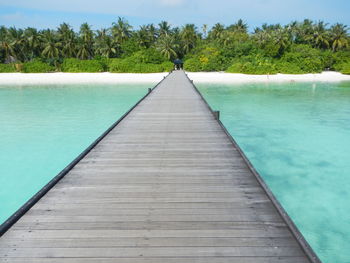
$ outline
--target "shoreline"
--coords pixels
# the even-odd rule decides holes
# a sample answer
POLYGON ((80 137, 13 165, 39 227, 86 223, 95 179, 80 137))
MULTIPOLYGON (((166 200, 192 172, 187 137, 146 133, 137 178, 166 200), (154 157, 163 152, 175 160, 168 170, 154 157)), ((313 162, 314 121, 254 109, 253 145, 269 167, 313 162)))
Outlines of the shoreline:
POLYGON ((252 75, 236 73, 212 72, 203 73, 205 72, 192 73, 187 73, 190 79, 191 79, 196 83, 217 83, 221 84, 240 83, 258 83, 281 82, 335 82, 350 81, 350 75, 346 75, 338 72, 330 72, 325 72, 313 74, 286 74, 264 75, 252 75))
MULTIPOLYGON (((53 84, 94 84, 143 83, 153 83, 155 84, 162 80, 169 72, 159 73, 110 73, 106 72, 104 73, 0 73, 0 85, 29 85, 34 84, 38 85, 53 84)), ((190 78, 196 83, 220 83, 224 84, 247 83, 252 82, 250 83, 287 82, 333 82, 350 81, 350 75, 346 75, 336 72, 325 72, 314 74, 307 74, 295 75, 287 74, 265 75, 251 75, 235 73, 213 72, 186 72, 190 78)))
POLYGON ((56 73, 0 73, 0 85, 29 85, 34 84, 38 85, 61 84, 115 84, 122 83, 120 84, 135 83, 157 83, 163 79, 169 72, 161 73, 111 73, 107 72, 99 73, 66 73, 58 72, 56 73))

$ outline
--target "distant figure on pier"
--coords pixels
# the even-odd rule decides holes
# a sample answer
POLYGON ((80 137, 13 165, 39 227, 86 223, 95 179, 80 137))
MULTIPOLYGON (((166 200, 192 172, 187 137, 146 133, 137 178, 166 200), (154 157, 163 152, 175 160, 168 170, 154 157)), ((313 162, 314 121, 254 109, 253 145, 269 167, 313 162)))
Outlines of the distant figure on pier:
POLYGON ((175 59, 174 62, 174 69, 177 70, 183 69, 183 61, 179 59, 175 59))

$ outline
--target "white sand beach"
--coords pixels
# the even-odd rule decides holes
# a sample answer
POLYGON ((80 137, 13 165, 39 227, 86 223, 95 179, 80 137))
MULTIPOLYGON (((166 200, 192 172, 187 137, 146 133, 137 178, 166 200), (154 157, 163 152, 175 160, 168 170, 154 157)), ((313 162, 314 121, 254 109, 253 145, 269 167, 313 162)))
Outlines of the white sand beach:
MULTIPOLYGON (((163 79, 168 73, 150 73, 146 74, 126 73, 0 73, 0 85, 14 85, 37 84, 83 84, 104 83, 108 84, 127 83, 156 83, 163 79)), ((195 73, 187 73, 190 79, 191 79, 196 83, 236 83, 259 82, 292 82, 296 81, 305 82, 311 82, 318 81, 331 82, 350 81, 350 75, 346 75, 336 72, 325 72, 318 74, 286 75, 288 74, 264 75, 254 75, 238 74, 219 72, 197 72, 195 73)))
POLYGON ((0 73, 0 85, 12 85, 37 84, 41 85, 48 84, 90 84, 99 83, 104 84, 127 83, 156 83, 163 79, 168 73, 149 73, 145 74, 127 73, 111 73, 105 72, 107 73, 0 73))
POLYGON ((350 75, 346 75, 336 72, 324 72, 317 74, 311 74, 291 75, 287 74, 265 75, 252 75, 231 73, 217 72, 209 72, 207 73, 200 72, 196 73, 188 73, 189 78, 192 79, 196 83, 237 83, 260 82, 292 82, 296 81, 303 82, 317 82, 315 81, 331 82, 350 81, 350 75))

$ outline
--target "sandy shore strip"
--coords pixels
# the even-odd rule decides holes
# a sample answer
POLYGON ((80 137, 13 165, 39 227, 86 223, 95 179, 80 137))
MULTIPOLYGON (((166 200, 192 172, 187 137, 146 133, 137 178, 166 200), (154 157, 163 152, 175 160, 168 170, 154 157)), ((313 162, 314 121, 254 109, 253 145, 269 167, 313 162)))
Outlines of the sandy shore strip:
POLYGON ((51 84, 115 84, 119 83, 123 84, 128 83, 151 83, 155 84, 162 80, 169 73, 149 73, 145 74, 131 73, 0 73, 0 85, 29 85, 34 84, 38 85, 51 84))
POLYGON ((207 73, 199 72, 197 73, 188 73, 189 78, 193 80, 195 84, 196 83, 238 83, 261 82, 319 82, 333 82, 350 81, 350 75, 346 75, 336 72, 325 72, 317 74, 311 74, 291 75, 287 74, 265 75, 252 75, 231 73, 217 72, 209 72, 207 73))
MULTIPOLYGON (((0 85, 6 85, 57 84, 92 84, 96 83, 107 84, 130 83, 149 83, 156 84, 165 77, 168 73, 149 73, 145 74, 131 73, 0 73, 0 85)), ((319 81, 328 82, 350 81, 350 76, 335 72, 325 72, 318 74, 289 75, 285 74, 267 75, 254 75, 238 74, 219 72, 200 72, 196 73, 187 73, 190 79, 191 79, 196 83, 237 83, 260 82, 292 82, 296 81, 303 82, 315 82, 319 81)))

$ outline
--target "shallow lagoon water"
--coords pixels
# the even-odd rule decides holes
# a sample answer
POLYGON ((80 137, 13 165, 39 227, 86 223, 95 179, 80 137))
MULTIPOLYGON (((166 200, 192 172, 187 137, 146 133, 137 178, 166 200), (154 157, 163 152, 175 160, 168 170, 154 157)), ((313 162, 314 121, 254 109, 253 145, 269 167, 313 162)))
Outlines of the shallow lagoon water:
POLYGON ((4 221, 75 158, 143 96, 147 93, 147 89, 154 85, 129 85, 72 85, 28 86, 0 86, 0 203, 0 224, 4 221))
MULTIPOLYGON (((322 260, 326 263, 350 263, 350 83, 333 84, 323 83, 289 83, 283 84, 197 85, 213 109, 221 110, 221 119, 230 132, 234 137, 322 260)), ((0 87, 0 223, 4 221, 26 201, 68 164, 136 102, 152 85, 138 85, 121 86, 93 85, 0 87)))
POLYGON ((228 130, 237 142, 296 224, 300 230, 324 263, 350 263, 350 82, 336 84, 326 83, 299 83, 223 85, 205 84, 197 85, 203 95, 214 110, 220 110, 220 118, 228 130))

